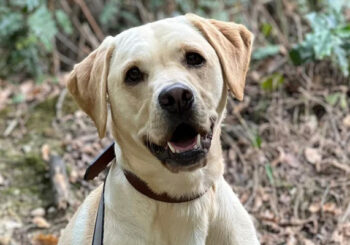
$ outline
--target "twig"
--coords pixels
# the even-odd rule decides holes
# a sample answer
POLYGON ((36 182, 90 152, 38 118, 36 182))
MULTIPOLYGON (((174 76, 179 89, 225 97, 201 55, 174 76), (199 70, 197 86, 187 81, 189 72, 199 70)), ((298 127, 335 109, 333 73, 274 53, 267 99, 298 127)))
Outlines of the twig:
POLYGON ((268 20, 273 27, 277 33, 277 36, 281 44, 282 43, 285 47, 289 47, 289 45, 288 41, 285 36, 280 29, 278 25, 274 19, 269 13, 266 9, 264 5, 260 4, 258 4, 259 9, 260 9, 263 14, 268 20))
POLYGON ((76 61, 75 61, 59 52, 57 52, 59 59, 59 60, 68 65, 73 66, 74 66, 75 63, 76 65, 76 61))
POLYGON ((56 104, 56 117, 59 121, 62 117, 62 111, 63 103, 67 93, 67 89, 65 87, 60 94, 56 104))
POLYGON ((71 41, 64 35, 62 33, 58 32, 56 35, 56 38, 68 48, 72 51, 77 54, 79 53, 79 48, 71 41))
POLYGON ((16 127, 18 124, 18 118, 17 118, 13 120, 9 123, 9 124, 5 131, 4 130, 3 136, 5 137, 9 136, 16 127))
POLYGON ((99 41, 103 41, 104 37, 103 31, 102 30, 97 23, 95 19, 91 13, 84 0, 75 0, 75 1, 80 7, 89 23, 96 34, 99 40, 99 41))
POLYGON ((335 167, 339 169, 343 170, 347 173, 345 174, 349 174, 350 172, 350 168, 349 166, 335 161, 331 161, 330 164, 335 167))
POLYGON ((346 210, 344 214, 340 219, 340 223, 345 223, 350 216, 350 202, 349 202, 346 210))
POLYGON ((92 45, 93 49, 95 49, 99 46, 99 42, 95 35, 93 33, 89 26, 89 25, 86 24, 86 23, 81 26, 81 29, 84 34, 85 38, 87 38, 92 45))
POLYGON ((66 172, 66 167, 64 162, 61 157, 60 157, 56 155, 51 155, 49 162, 50 168, 50 175, 54 190, 55 194, 55 200, 56 204, 59 209, 64 209, 71 203, 70 196, 71 198, 69 184, 66 172))
POLYGON ((150 14, 144 6, 142 2, 142 1, 137 0, 135 1, 134 1, 139 12, 142 22, 145 23, 149 22, 154 21, 154 17, 150 14))
POLYGON ((80 32, 80 36, 83 36, 90 44, 94 49, 98 47, 98 43, 100 43, 97 41, 97 46, 95 40, 97 40, 97 39, 93 33, 91 31, 90 33, 90 37, 89 34, 81 27, 83 26, 78 19, 73 13, 73 11, 70 7, 66 0, 61 0, 60 2, 62 7, 67 14, 68 12, 68 16, 70 16, 73 24, 78 31, 80 32))

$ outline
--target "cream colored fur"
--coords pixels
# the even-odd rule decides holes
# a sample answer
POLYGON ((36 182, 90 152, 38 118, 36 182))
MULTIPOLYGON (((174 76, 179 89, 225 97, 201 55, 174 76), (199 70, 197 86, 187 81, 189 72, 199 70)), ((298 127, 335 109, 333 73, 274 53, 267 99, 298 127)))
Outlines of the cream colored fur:
MULTIPOLYGON (((99 131, 100 136, 104 136, 106 120, 105 110, 107 95, 111 111, 111 123, 110 128, 116 141, 116 160, 112 163, 105 187, 105 223, 104 244, 129 245, 250 245, 259 244, 251 218, 223 177, 224 166, 220 141, 220 125, 224 115, 228 87, 242 100, 246 69, 248 68, 251 46, 252 36, 243 26, 237 25, 224 29, 235 35, 234 39, 248 46, 244 48, 226 43, 228 49, 236 50, 230 53, 242 56, 233 58, 233 66, 215 45, 208 38, 212 34, 210 28, 214 28, 219 31, 215 35, 222 33, 219 27, 224 22, 206 23, 207 20, 191 15, 167 19, 130 29, 114 37, 108 37, 100 47, 74 69, 68 82, 68 88, 84 111, 92 117, 99 131), (144 145, 142 139, 146 136, 156 143, 161 144, 168 131, 167 123, 157 103, 158 94, 166 85, 181 81, 193 90, 196 103, 196 119, 204 129, 210 127, 210 117, 216 118, 212 144, 204 164, 191 171, 184 171, 163 165, 144 145), (208 191, 198 199, 186 203, 174 204, 159 202, 142 195, 129 184, 124 175, 122 169, 127 169, 145 181, 154 192, 161 193, 165 192, 172 197, 188 196, 208 191), (135 64, 147 73, 147 80, 135 86, 126 85, 123 78, 126 70, 135 64), (197 51, 208 61, 202 69, 190 69, 183 64, 183 58, 186 51, 197 51), (230 65, 243 71, 237 72, 237 81, 232 74, 228 75, 230 65), (91 87, 93 91, 80 91, 91 87)), ((63 232, 58 244, 65 245, 91 245, 93 230, 102 189, 100 186, 88 196, 63 232)))

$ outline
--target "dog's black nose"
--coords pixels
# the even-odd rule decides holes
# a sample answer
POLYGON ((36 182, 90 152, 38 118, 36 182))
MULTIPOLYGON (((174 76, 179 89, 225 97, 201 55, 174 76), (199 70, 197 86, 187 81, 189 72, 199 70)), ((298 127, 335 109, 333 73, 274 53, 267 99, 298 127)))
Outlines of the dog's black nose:
POLYGON ((189 110, 192 106, 194 99, 191 89, 184 85, 180 83, 176 83, 174 84, 164 88, 160 93, 158 99, 159 103, 161 107, 162 108, 170 113, 181 113, 189 110))

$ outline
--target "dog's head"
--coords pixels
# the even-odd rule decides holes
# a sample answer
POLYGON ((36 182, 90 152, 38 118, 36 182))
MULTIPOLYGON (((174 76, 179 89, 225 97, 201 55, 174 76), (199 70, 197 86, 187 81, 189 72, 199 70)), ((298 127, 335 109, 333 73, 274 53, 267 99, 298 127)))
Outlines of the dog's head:
POLYGON ((107 118, 107 104, 109 100, 112 117, 112 132, 125 155, 126 159, 140 156, 144 160, 157 158, 170 172, 189 171, 206 165, 206 159, 211 147, 213 138, 219 140, 219 129, 227 99, 227 87, 237 99, 242 100, 246 74, 249 65, 253 36, 244 26, 232 23, 206 19, 192 14, 163 20, 128 30, 114 37, 109 37, 92 53, 74 68, 68 80, 68 89, 81 107, 94 121, 101 138, 105 135, 107 118))

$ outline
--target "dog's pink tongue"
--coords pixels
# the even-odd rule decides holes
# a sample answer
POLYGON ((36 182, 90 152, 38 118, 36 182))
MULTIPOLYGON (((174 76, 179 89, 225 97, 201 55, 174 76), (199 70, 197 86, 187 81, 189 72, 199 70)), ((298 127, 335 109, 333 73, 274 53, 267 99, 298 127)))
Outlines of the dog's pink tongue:
POLYGON ((176 151, 184 152, 185 151, 193 149, 197 143, 197 137, 194 137, 194 138, 187 140, 179 142, 169 142, 173 147, 176 151))

